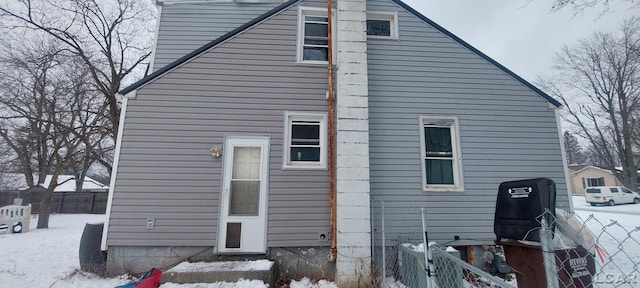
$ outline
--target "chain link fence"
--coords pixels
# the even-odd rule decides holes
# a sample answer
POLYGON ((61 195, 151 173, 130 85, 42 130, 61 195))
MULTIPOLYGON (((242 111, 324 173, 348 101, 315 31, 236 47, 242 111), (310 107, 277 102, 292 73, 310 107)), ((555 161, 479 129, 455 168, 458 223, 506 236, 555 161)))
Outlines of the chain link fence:
POLYGON ((608 287, 640 287, 640 223, 624 220, 624 214, 618 220, 608 219, 610 214, 590 214, 581 210, 580 215, 557 210, 555 214, 548 211, 538 217, 541 242, 513 241, 503 241, 499 247, 514 272, 510 274, 491 273, 490 268, 474 266, 461 259, 465 252, 433 243, 428 244, 428 228, 426 224, 426 210, 411 203, 396 203, 374 200, 371 205, 373 264, 376 287, 394 288, 415 287, 439 288, 456 287, 546 287, 554 288, 608 287), (501 278, 493 275, 506 276, 501 278))
POLYGON ((501 278, 499 278, 461 260, 455 251, 441 247, 435 247, 431 248, 431 251, 435 273, 434 281, 436 285, 432 287, 447 288, 470 287, 480 287, 513 288, 515 286, 501 278))
POLYGON ((460 259, 461 255, 459 251, 451 247, 444 247, 432 242, 428 246, 428 228, 426 224, 426 210, 418 206, 405 203, 394 203, 374 200, 371 205, 373 260, 373 268, 375 279, 375 287, 394 288, 417 287, 436 288, 480 287, 499 287, 510 288, 514 286, 495 276, 460 259))
MULTIPOLYGON (((551 258, 551 261, 543 261, 546 281, 546 287, 556 287, 560 288, 571 287, 640 287, 640 227, 640 223, 623 223, 618 220, 610 219, 600 219, 595 214, 581 213, 587 217, 583 220, 578 214, 565 212, 557 209, 555 214, 548 211, 540 217, 541 233, 541 250, 543 258, 551 258), (544 219, 549 219, 547 224, 544 219)), ((620 219, 625 219, 622 213, 620 219)))
POLYGON ((408 287, 426 287, 427 270, 424 254, 423 236, 421 207, 375 200, 371 202, 372 236, 372 265, 377 287, 401 288, 408 287), (416 248, 422 246, 422 252, 416 248))

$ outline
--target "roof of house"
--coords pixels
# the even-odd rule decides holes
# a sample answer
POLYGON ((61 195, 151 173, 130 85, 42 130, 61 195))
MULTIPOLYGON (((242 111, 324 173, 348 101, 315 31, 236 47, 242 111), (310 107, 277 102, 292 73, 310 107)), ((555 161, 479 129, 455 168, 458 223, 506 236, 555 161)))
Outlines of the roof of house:
POLYGON ((569 166, 568 164, 568 169, 574 172, 578 171, 590 165, 582 164, 570 164, 569 166))
MULTIPOLYGON (((290 0, 254 19, 197 49, 169 64, 127 87, 121 90, 119 93, 125 95, 134 91, 188 62, 192 59, 214 48, 224 42, 250 28, 264 21, 297 3, 303 0, 290 0)), ((560 107, 561 103, 556 100, 532 84, 522 78, 507 68, 472 46, 452 33, 423 15, 400 0, 390 0, 449 37, 474 53, 483 58, 523 84, 545 99, 550 103, 556 107, 560 107)))
MULTIPOLYGON (((3 182, 5 189, 24 190, 29 188, 25 178, 24 174, 14 173, 6 173, 2 175, 3 182)), ((76 192, 76 185, 75 176, 71 175, 59 175, 57 181, 59 184, 54 190, 54 192, 76 192)), ((86 175, 82 186, 82 190, 108 190, 108 186, 97 181, 87 176, 86 175)), ((52 175, 47 175, 44 182, 39 186, 48 187, 52 179, 52 175)), ((34 179, 37 177, 35 174, 34 179)))
POLYGON ((573 171, 575 172, 572 173, 576 174, 581 173, 581 172, 586 170, 591 169, 597 170, 606 173, 612 173, 610 170, 604 169, 596 166, 586 165, 585 166, 579 169, 573 171))

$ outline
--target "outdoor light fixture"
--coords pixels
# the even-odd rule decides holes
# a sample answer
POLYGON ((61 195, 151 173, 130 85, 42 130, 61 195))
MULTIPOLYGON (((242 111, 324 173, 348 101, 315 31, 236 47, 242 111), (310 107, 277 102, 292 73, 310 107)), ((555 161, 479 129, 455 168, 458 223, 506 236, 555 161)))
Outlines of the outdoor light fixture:
POLYGON ((211 154, 214 158, 219 158, 221 155, 221 148, 219 147, 213 147, 210 149, 209 150, 211 154))

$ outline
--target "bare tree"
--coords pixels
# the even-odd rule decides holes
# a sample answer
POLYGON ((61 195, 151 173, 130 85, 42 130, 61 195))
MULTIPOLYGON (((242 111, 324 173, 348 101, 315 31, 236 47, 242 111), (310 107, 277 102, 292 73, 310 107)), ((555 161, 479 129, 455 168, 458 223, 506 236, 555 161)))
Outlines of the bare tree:
POLYGON ((149 1, 131 0, 113 0, 109 1, 87 0, 42 0, 38 1, 22 0, 0 5, 0 16, 6 26, 15 32, 34 31, 40 35, 48 35, 58 40, 59 47, 78 57, 87 68, 94 87, 103 96, 101 105, 106 109, 98 109, 104 112, 102 116, 109 120, 104 132, 113 141, 103 141, 99 146, 89 146, 89 151, 98 162, 111 170, 111 160, 108 156, 114 145, 104 145, 115 141, 119 125, 120 109, 117 93, 126 77, 137 72, 141 74, 143 64, 150 56, 152 21, 155 12, 149 1))
POLYGON ((13 178, 15 174, 11 173, 14 169, 13 164, 15 159, 14 155, 9 147, 4 140, 0 136, 0 193, 9 191, 15 188, 13 184, 16 181, 13 178))
POLYGON ((0 58, 0 109, 0 136, 17 156, 19 166, 30 186, 39 185, 45 186, 48 175, 51 175, 40 205, 38 228, 47 228, 48 224, 50 204, 54 189, 58 186, 58 177, 76 155, 86 152, 85 139, 81 136, 91 132, 91 126, 86 124, 104 118, 96 116, 92 106, 86 104, 92 100, 90 85, 86 85, 87 72, 74 65, 76 56, 64 54, 65 50, 59 50, 56 41, 24 42, 19 47, 11 47, 3 52, 0 58), (33 179, 33 175, 37 175, 37 179, 33 179))
POLYGON ((578 138, 570 132, 566 131, 563 134, 566 156, 568 164, 586 164, 588 161, 587 155, 580 144, 578 138))
POLYGON ((540 82, 543 88, 561 100, 564 105, 566 120, 580 130, 580 135, 588 141, 592 150, 620 180, 626 187, 635 188, 639 162, 635 157, 640 150, 635 136, 640 128, 637 118, 640 112, 640 30, 640 18, 635 17, 623 22, 619 34, 607 33, 597 33, 587 39, 582 40, 574 47, 564 47, 557 57, 555 69, 558 73, 540 82), (622 172, 617 173, 616 166, 622 166, 622 172))
POLYGON ((601 156, 602 153, 598 153, 597 149, 591 145, 589 145, 585 150, 585 154, 587 158, 587 163, 594 166, 598 167, 605 168, 609 166, 605 160, 601 156))
MULTIPOLYGON (((576 15, 577 14, 582 13, 584 10, 595 7, 601 7, 603 14, 610 10, 610 6, 615 0, 553 0, 552 10, 556 11, 568 7, 570 7, 576 15)), ((627 2, 631 7, 636 8, 640 7, 640 5, 637 1, 633 0, 617 0, 617 2, 627 2)))

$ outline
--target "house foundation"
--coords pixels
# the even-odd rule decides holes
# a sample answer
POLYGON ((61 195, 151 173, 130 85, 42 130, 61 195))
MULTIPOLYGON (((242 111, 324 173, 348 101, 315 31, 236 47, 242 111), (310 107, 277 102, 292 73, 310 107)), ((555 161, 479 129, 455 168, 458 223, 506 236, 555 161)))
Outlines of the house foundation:
POLYGON ((165 270, 173 266, 186 259, 210 259, 214 254, 214 247, 179 247, 175 246, 161 247, 129 246, 110 246, 107 255, 107 275, 121 275, 126 273, 135 275, 142 274, 154 267, 161 270, 165 270))
POLYGON ((111 246, 108 251, 107 260, 107 274, 112 276, 116 275, 129 274, 137 275, 142 274, 154 267, 164 271, 183 261, 200 262, 252 260, 266 258, 276 263, 276 278, 300 279, 306 277, 313 279, 335 279, 335 264, 328 261, 329 247, 270 247, 266 255, 237 255, 215 254, 214 247, 137 247, 111 246))
POLYGON ((267 257, 277 264, 278 271, 277 275, 281 278, 299 279, 306 277, 313 279, 335 279, 335 263, 330 263, 327 257, 329 251, 329 247, 304 247, 290 248, 270 248, 267 257))

